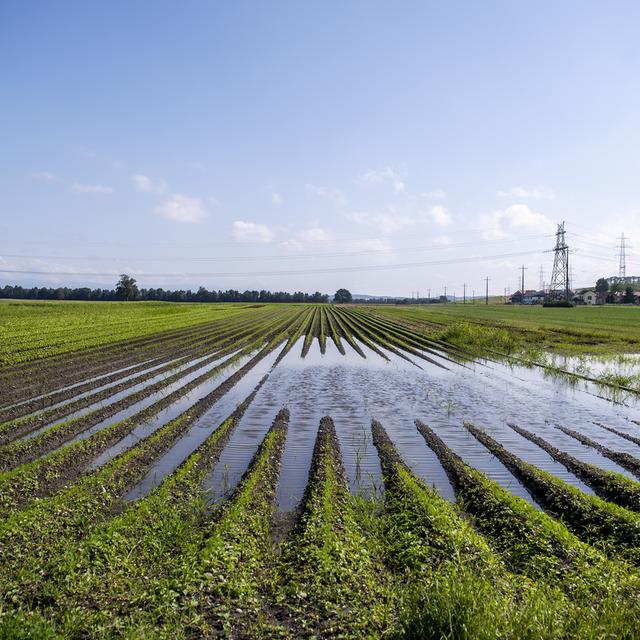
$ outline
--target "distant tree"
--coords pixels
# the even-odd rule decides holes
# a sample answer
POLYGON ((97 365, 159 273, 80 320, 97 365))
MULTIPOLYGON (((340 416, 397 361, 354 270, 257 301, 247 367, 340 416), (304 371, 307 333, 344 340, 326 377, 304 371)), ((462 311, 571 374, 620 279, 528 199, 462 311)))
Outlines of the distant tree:
POLYGON ((334 296, 334 302, 339 304, 346 303, 352 303, 352 294, 347 290, 343 288, 337 290, 334 296))
POLYGON ((598 293, 606 293, 609 289, 609 285, 608 281, 604 278, 599 278, 596 283, 595 287, 595 291, 598 293))
POLYGON ((118 299, 130 301, 135 300, 138 296, 139 291, 135 279, 127 274, 121 274, 120 278, 116 286, 116 295, 118 299))
POLYGON ((634 291, 632 287, 626 287, 625 292, 623 299, 624 304, 625 303, 634 303, 635 301, 634 291))

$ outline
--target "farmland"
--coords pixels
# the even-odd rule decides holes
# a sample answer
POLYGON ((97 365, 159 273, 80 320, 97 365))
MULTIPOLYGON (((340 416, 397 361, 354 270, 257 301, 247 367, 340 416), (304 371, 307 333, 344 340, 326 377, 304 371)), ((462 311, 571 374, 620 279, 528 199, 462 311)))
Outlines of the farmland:
POLYGON ((640 626, 640 405, 631 380, 640 337, 635 309, 516 309, 493 306, 373 307, 288 304, 0 303, 0 638, 201 638, 638 638, 640 626), (611 364, 586 358, 610 356, 611 364))

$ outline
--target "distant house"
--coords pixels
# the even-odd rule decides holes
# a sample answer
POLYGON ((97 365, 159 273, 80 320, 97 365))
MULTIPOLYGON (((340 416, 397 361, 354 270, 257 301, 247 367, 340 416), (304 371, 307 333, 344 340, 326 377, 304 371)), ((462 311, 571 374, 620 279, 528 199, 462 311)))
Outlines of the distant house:
POLYGON ((599 293, 592 289, 581 289, 576 291, 576 295, 574 296, 573 301, 579 304, 592 305, 600 305, 605 303, 606 293, 599 293))
POLYGON ((540 304, 544 303, 545 296, 544 291, 528 290, 523 291, 517 291, 510 296, 510 304, 523 304, 527 305, 540 304))

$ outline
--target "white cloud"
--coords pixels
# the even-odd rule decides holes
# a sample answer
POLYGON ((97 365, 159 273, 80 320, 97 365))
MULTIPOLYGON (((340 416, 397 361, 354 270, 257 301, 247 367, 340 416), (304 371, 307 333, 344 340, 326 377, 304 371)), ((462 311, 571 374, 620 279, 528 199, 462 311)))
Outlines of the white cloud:
POLYGON ((207 216, 207 212, 202 203, 201 199, 195 198, 180 194, 174 194, 171 199, 154 209, 154 213, 159 216, 166 219, 182 223, 201 223, 207 216))
POLYGON ((515 230, 535 231, 541 233, 551 233, 556 230, 556 226, 548 217, 541 213, 532 211, 527 204, 515 204, 503 210, 496 210, 488 214, 480 215, 480 225, 483 230, 482 235, 484 239, 501 239, 509 237, 509 232, 515 230))
POLYGON ((374 169, 371 169, 367 171, 359 177, 359 182, 371 184, 391 184, 396 192, 401 192, 405 190, 405 184, 400 174, 390 167, 386 167, 378 170, 374 169))
POLYGON ((113 188, 99 184, 86 184, 74 183, 72 186, 72 190, 77 193, 89 194, 104 195, 108 195, 113 193, 113 188))
POLYGON ((420 221, 416 216, 400 214, 393 210, 388 212, 360 212, 356 211, 347 213, 346 218, 351 221, 361 225, 373 228, 383 233, 393 233, 401 230, 407 227, 414 226, 420 221))
POLYGON ((50 183, 56 180, 56 176, 52 173, 48 171, 41 171, 33 174, 33 177, 37 180, 50 183))
POLYGON ((314 223, 312 226, 296 233, 288 233, 288 238, 281 243, 283 247, 290 250, 301 251, 308 248, 317 248, 320 246, 330 245, 333 241, 331 234, 317 224, 314 223))
POLYGON ((257 223, 244 221, 235 221, 233 224, 232 234, 237 241, 246 242, 269 243, 273 240, 274 236, 273 232, 265 225, 257 223))
POLYGON ((337 206, 344 206, 346 203, 346 199, 342 191, 336 188, 323 187, 310 184, 305 185, 306 190, 321 198, 327 199, 332 202, 337 206))
POLYGON ((134 186, 140 191, 150 193, 161 194, 165 192, 167 187, 166 182, 163 180, 154 181, 148 176, 141 174, 136 174, 131 177, 134 186))
POLYGON ((282 204, 282 199, 281 195, 277 192, 276 191, 272 191, 271 196, 271 203, 276 206, 282 204))
POLYGON ((446 193, 444 190, 440 189, 436 189, 436 190, 429 191, 427 192, 423 192, 421 195, 426 198, 438 199, 442 199, 446 198, 446 193))
POLYGON ((435 206, 431 208, 430 214, 433 221, 437 226, 441 227, 445 227, 450 225, 452 221, 452 217, 445 207, 441 206, 435 206))
POLYGON ((501 190, 497 192, 500 197, 524 198, 537 199, 554 199, 555 197, 553 190, 543 187, 526 188, 517 186, 507 190, 501 190))

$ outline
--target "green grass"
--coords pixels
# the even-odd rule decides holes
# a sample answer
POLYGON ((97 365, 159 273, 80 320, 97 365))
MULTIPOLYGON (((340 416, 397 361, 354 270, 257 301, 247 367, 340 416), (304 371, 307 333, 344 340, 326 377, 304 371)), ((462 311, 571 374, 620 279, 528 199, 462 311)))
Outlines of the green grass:
POLYGON ((544 308, 540 306, 525 306, 470 304, 457 304, 444 305, 367 307, 377 314, 398 320, 413 323, 431 335, 440 337, 458 346, 483 348, 491 346, 493 340, 498 340, 493 348, 507 352, 516 348, 530 347, 554 350, 569 354, 608 354, 640 351, 640 307, 627 307, 611 306, 593 307, 585 306, 568 309, 544 308))
POLYGON ((0 301, 0 366, 21 363, 130 339, 152 335, 164 331, 185 328, 228 318, 238 314, 259 313, 269 307, 249 308, 243 304, 195 304, 156 302, 81 302, 59 301, 0 301))

